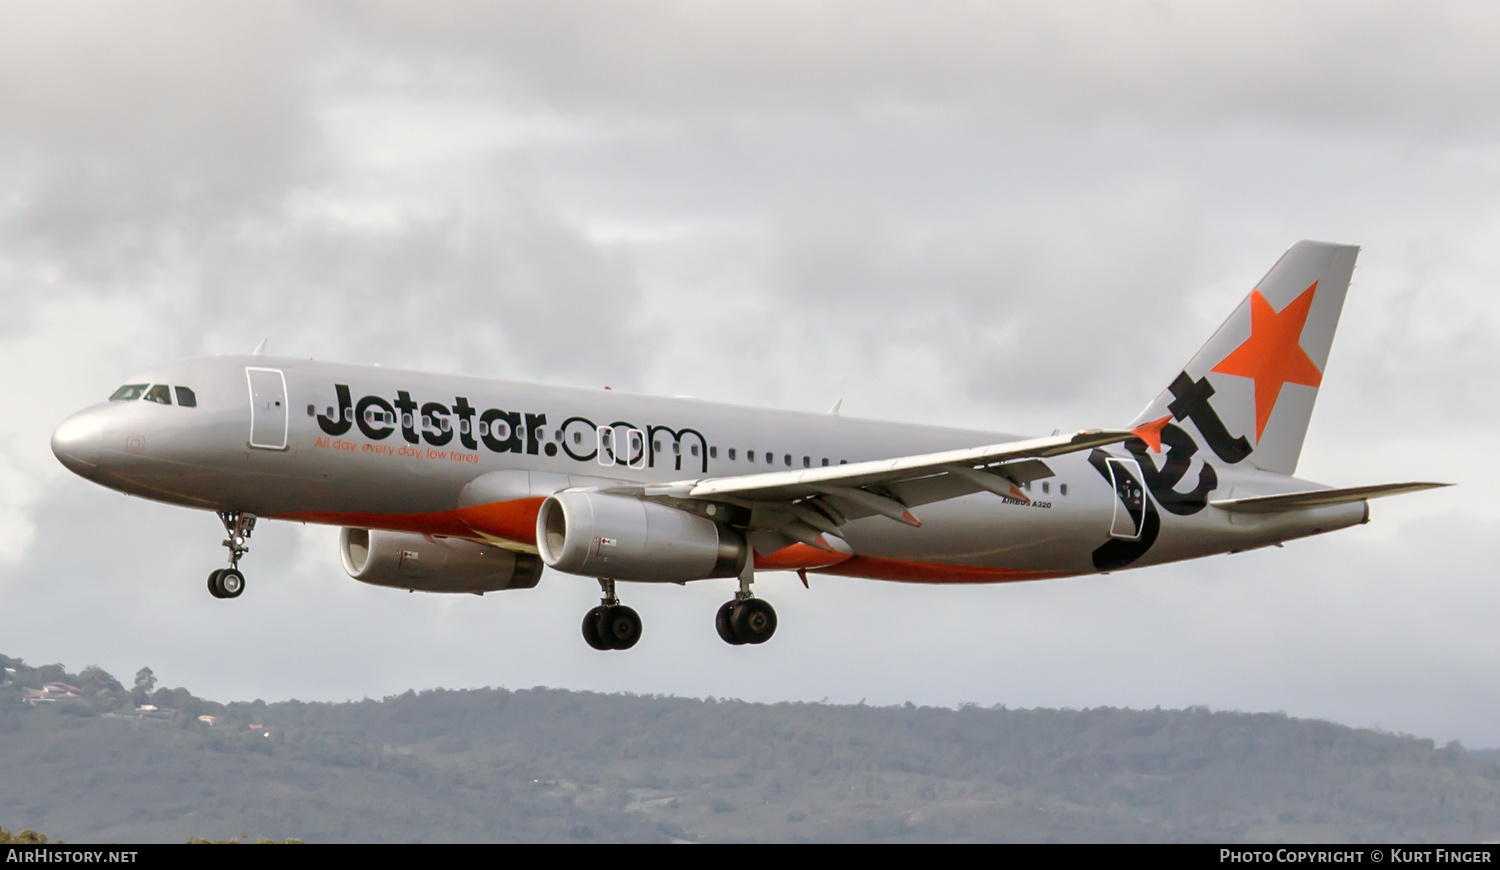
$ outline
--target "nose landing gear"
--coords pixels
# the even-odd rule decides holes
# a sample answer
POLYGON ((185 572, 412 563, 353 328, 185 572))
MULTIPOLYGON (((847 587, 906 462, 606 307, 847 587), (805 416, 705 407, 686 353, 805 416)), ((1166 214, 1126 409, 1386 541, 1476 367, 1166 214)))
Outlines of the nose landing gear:
POLYGON ((208 591, 216 598, 237 598, 244 591, 245 577, 238 567, 238 562, 248 551, 248 541, 255 525, 256 517, 251 514, 234 511, 219 511, 218 515, 229 537, 223 541, 223 546, 229 549, 229 567, 213 571, 208 578, 208 591))
POLYGON ((623 650, 632 648, 639 640, 642 630, 641 618, 632 608, 622 605, 615 593, 615 581, 601 578, 599 582, 603 595, 600 605, 587 612, 582 625, 583 636, 588 645, 597 650, 623 650))

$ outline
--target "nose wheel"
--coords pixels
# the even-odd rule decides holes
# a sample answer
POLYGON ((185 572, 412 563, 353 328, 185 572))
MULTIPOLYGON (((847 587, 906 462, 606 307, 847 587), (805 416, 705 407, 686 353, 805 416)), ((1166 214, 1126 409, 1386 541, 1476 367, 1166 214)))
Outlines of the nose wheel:
POLYGON ((242 594, 245 584, 245 578, 239 570, 233 568, 217 569, 208 576, 208 588, 211 595, 216 598, 235 598, 242 594))
POLYGON ((642 622, 636 611, 620 603, 616 595, 613 580, 599 579, 603 595, 600 605, 588 611, 583 621, 582 632, 586 643, 595 650, 628 650, 637 643, 642 633, 642 622))
POLYGON ((238 562, 248 551, 248 541, 253 531, 256 519, 254 515, 235 511, 220 511, 218 515, 225 528, 228 537, 222 543, 229 551, 229 567, 213 571, 208 578, 208 590, 213 597, 223 599, 237 598, 243 593, 246 583, 244 574, 238 569, 238 562))

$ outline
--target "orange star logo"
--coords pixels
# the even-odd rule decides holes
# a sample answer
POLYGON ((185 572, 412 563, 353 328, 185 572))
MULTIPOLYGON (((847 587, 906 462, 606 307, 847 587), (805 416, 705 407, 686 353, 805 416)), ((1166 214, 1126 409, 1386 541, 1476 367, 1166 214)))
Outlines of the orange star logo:
POLYGON ((1253 379, 1256 417, 1256 439, 1258 443, 1279 397, 1283 384, 1290 383, 1318 387, 1321 382, 1321 372, 1299 344, 1317 285, 1315 281, 1310 287, 1278 313, 1258 290, 1253 290, 1250 299, 1252 320, 1250 337, 1215 366, 1211 371, 1253 379))

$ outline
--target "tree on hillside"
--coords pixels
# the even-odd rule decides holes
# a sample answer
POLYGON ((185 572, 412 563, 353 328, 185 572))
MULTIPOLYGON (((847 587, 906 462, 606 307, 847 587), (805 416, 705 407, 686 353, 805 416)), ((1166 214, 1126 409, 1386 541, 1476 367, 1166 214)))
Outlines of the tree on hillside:
MULTIPOLYGON (((47 844, 49 841, 45 834, 29 829, 23 829, 14 835, 0 827, 0 844, 22 844, 26 845, 41 844, 47 844)), ((54 841, 61 845, 64 841, 54 841)))
POLYGON ((93 695, 102 691, 111 692, 123 691, 123 686, 110 674, 102 668, 96 665, 90 665, 78 674, 78 684, 86 694, 93 695))
POLYGON ((148 701, 156 683, 156 679, 150 667, 143 667, 135 674, 133 687, 131 691, 132 699, 137 706, 145 705, 148 701))

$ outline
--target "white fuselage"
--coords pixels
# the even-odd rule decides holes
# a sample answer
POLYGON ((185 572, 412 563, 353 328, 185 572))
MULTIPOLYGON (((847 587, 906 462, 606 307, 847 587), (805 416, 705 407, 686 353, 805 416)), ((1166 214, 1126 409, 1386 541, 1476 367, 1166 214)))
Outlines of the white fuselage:
MULTIPOLYGON (((742 476, 951 450, 1016 439, 1002 434, 735 406, 696 400, 547 386, 284 358, 249 356, 192 360, 150 369, 129 382, 188 388, 197 402, 191 407, 139 399, 101 403, 70 418, 54 435, 54 450, 70 469, 104 486, 175 504, 282 519, 464 538, 520 549, 535 549, 524 519, 473 519, 505 515, 504 504, 531 502, 568 487, 742 476)), ((1027 484, 1027 502, 982 491, 913 507, 920 528, 875 515, 851 521, 841 530, 854 555, 832 565, 801 564, 758 551, 756 566, 802 568, 866 577, 924 582, 995 582, 1092 573, 1248 549, 1357 524, 1368 515, 1364 502, 1265 514, 1229 513, 1205 501, 1313 489, 1317 485, 1219 460, 1208 450, 1192 451, 1167 478, 1165 458, 1117 443, 1101 450, 1049 458, 1052 475, 1027 484), (1144 529, 1121 526, 1122 502, 1100 456, 1149 464, 1144 529), (1183 501, 1201 479, 1216 485, 1183 501), (1161 480, 1174 482, 1179 496, 1172 497, 1161 480)))

